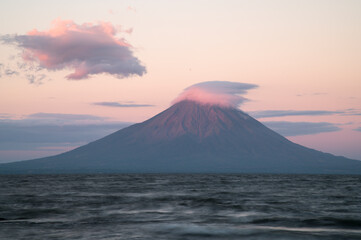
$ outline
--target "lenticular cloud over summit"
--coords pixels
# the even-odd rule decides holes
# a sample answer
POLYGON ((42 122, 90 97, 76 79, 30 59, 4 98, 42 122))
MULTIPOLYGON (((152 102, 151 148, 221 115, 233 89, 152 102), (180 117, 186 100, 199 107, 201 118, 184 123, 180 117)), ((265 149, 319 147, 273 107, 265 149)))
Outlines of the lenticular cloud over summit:
POLYGON ((222 81, 209 81, 195 84, 185 89, 173 102, 173 104, 180 102, 184 100, 188 100, 198 102, 204 104, 217 105, 225 107, 237 107, 245 101, 248 100, 241 95, 245 94, 248 90, 259 87, 254 84, 234 82, 222 81))

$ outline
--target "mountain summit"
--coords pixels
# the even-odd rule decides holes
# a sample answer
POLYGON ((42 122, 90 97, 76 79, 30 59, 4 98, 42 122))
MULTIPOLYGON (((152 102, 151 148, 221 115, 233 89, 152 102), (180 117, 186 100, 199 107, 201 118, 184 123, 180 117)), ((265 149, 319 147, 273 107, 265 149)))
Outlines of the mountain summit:
POLYGON ((43 158, 0 165, 0 173, 75 173, 79 172, 166 173, 317 173, 361 174, 361 162, 313 150, 294 143, 273 131, 243 112, 233 107, 205 104, 194 101, 184 100, 177 103, 149 120, 125 128, 103 138, 68 152, 54 156, 43 158))

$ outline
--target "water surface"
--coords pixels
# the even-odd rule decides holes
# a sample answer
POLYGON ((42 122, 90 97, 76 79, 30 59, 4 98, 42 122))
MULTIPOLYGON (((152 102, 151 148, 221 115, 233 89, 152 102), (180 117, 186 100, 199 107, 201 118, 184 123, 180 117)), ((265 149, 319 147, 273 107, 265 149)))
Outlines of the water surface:
POLYGON ((170 175, 158 174, 123 174, 115 175, 98 174, 94 175, 22 175, 0 176, 0 239, 140 239, 356 239, 361 239, 361 176, 321 175, 267 175, 247 174, 239 175, 195 174, 174 174, 170 175))

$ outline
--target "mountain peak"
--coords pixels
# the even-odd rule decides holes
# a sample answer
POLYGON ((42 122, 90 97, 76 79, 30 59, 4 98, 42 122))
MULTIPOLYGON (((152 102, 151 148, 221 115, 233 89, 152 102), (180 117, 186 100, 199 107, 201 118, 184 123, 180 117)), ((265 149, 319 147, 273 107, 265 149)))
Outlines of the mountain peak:
POLYGON ((157 129, 156 134, 158 136, 152 136, 153 139, 163 138, 168 139, 184 135, 191 135, 199 139, 202 139, 214 134, 218 134, 222 131, 230 130, 233 127, 238 124, 239 118, 246 119, 250 117, 237 109, 229 106, 221 106, 189 100, 184 100, 179 102, 178 102, 163 112, 150 119, 145 122, 146 128, 150 131, 157 129))

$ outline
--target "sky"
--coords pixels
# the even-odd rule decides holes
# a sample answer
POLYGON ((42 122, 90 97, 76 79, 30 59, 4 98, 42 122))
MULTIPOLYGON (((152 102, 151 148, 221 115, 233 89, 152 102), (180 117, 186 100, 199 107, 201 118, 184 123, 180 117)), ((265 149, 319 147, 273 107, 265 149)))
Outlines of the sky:
POLYGON ((70 150, 137 122, 141 122, 168 108, 177 99, 184 97, 183 90, 191 88, 193 93, 202 82, 223 82, 223 86, 215 86, 231 92, 233 104, 292 141, 318 150, 361 160, 361 1, 307 0, 261 0, 245 1, 239 0, 177 1, 143 0, 121 1, 112 0, 96 1, 48 1, 2 0, 0 4, 0 163, 22 160, 52 155, 70 150), (229 83, 239 83, 247 87, 240 92, 229 90, 229 83))

